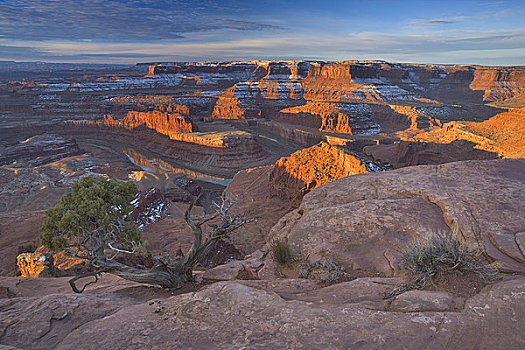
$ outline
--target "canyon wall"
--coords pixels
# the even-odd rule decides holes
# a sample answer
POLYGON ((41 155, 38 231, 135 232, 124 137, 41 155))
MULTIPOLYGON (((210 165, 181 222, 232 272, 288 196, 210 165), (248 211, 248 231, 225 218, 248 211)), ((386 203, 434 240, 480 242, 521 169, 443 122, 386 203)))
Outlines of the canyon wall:
POLYGON ((110 138, 129 145, 153 151, 157 155, 169 158, 181 166, 207 174, 231 178, 238 170, 270 163, 273 156, 262 148, 254 137, 250 135, 246 137, 217 133, 212 134, 206 133, 200 139, 197 133, 171 133, 173 137, 187 135, 181 142, 161 134, 152 132, 143 126, 134 129, 101 127, 95 124, 74 122, 76 123, 66 123, 54 129, 59 133, 73 137, 78 135, 85 138, 110 138), (195 138, 191 139, 192 134, 195 138), (210 144, 206 144, 209 140, 210 144))
POLYGON ((288 157, 283 157, 272 165, 248 169, 238 172, 226 188, 225 193, 236 199, 233 209, 237 212, 241 212, 259 220, 243 227, 233 233, 233 241, 235 245, 245 252, 249 253, 262 247, 272 226, 276 224, 278 220, 291 210, 297 207, 305 194, 317 187, 345 176, 366 173, 366 168, 357 158, 323 142, 296 152, 288 157))
POLYGON ((525 76, 525 67, 494 67, 391 63, 378 61, 356 61, 334 62, 310 61, 254 61, 252 62, 226 62, 168 63, 153 65, 149 69, 149 74, 142 78, 124 78, 113 81, 76 83, 58 83, 48 82, 25 87, 33 91, 57 92, 62 91, 91 91, 145 89, 164 87, 182 87, 192 89, 223 89, 235 86, 235 97, 249 97, 302 99, 317 101, 429 103, 433 104, 437 102, 453 104, 463 102, 492 104, 501 107, 522 107, 524 102, 525 76))
POLYGON ((105 115, 103 119, 87 123, 104 127, 111 127, 133 129, 143 126, 165 135, 169 135, 170 133, 187 132, 191 132, 195 131, 192 123, 190 119, 178 114, 156 111, 146 112, 130 111, 124 119, 120 120, 113 119, 111 115, 105 115))
POLYGON ((429 131, 420 133, 413 137, 415 140, 439 143, 448 143, 458 140, 463 140, 468 141, 475 145, 476 149, 493 152, 504 158, 520 158, 525 157, 525 108, 518 108, 514 109, 510 109, 506 112, 500 113, 485 121, 479 122, 455 121, 443 124, 442 128, 437 128, 429 131))
POLYGON ((349 118, 345 113, 341 113, 337 105, 335 104, 323 102, 313 102, 309 101, 304 105, 287 108, 280 111, 279 120, 285 121, 293 121, 294 124, 298 124, 328 132, 352 134, 352 130, 349 124, 349 118))

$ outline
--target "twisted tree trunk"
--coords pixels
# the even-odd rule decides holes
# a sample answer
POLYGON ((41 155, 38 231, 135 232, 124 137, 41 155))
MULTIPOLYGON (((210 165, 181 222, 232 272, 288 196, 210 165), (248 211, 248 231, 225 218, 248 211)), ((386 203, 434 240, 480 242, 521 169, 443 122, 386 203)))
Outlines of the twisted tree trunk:
POLYGON ((129 266, 106 258, 105 255, 89 259, 91 264, 96 270, 87 274, 74 277, 69 282, 74 292, 78 293, 82 293, 87 286, 98 281, 98 275, 102 273, 109 273, 134 282, 154 285, 158 285, 165 288, 172 288, 179 287, 181 284, 194 281, 193 270, 194 265, 200 261, 208 254, 219 239, 225 237, 234 230, 251 221, 243 217, 229 215, 228 212, 232 204, 225 206, 225 199, 221 205, 217 205, 217 214, 197 221, 191 218, 191 211, 195 203, 198 198, 195 198, 188 207, 185 213, 185 220, 192 230, 194 235, 194 240, 187 254, 180 260, 173 264, 168 260, 156 259, 155 265, 150 268, 129 266), (82 289, 77 288, 75 283, 78 279, 94 276, 95 280, 84 285, 82 289), (203 234, 202 229, 203 224, 208 224, 212 230, 206 241, 202 243, 203 234), (211 221, 220 217, 220 224, 212 224, 211 221))

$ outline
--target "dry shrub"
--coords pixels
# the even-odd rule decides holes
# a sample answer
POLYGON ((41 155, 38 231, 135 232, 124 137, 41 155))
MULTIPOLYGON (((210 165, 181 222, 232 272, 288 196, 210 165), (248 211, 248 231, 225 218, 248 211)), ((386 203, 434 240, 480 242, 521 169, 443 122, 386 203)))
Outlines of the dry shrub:
POLYGON ((273 255, 273 259, 278 263, 282 265, 286 265, 290 263, 292 261, 292 257, 289 246, 287 243, 282 241, 278 239, 275 239, 271 244, 271 248, 273 255))
POLYGON ((325 284, 330 284, 339 281, 341 278, 349 276, 342 267, 337 266, 332 260, 316 260, 311 262, 309 261, 305 261, 300 264, 298 268, 299 272, 299 277, 304 278, 312 279, 325 284))
POLYGON ((497 267, 493 264, 484 264, 479 261, 482 254, 481 249, 471 248, 457 239, 457 228, 450 234, 441 232, 433 233, 423 238, 410 242, 402 252, 403 256, 400 266, 406 270, 409 278, 409 281, 386 296, 385 299, 393 297, 413 289, 423 289, 434 283, 436 279, 441 278, 454 271, 465 272, 473 272, 478 274, 486 281, 497 279, 499 275, 497 267))

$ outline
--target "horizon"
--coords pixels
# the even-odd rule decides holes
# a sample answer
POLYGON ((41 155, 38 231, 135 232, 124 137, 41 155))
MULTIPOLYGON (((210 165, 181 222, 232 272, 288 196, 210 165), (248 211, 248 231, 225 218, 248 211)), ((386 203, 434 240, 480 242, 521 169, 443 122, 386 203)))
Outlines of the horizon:
POLYGON ((494 66, 519 66, 525 64, 525 29, 521 19, 525 17, 525 4, 521 1, 496 1, 478 0, 433 2, 429 1, 332 1, 320 7, 317 1, 306 0, 299 5, 281 0, 243 1, 234 0, 225 5, 216 0, 197 1, 137 0, 130 1, 116 0, 107 1, 65 0, 59 2, 48 0, 36 0, 29 2, 18 0, 5 0, 0 6, 0 60, 24 62, 121 64, 130 65, 143 62, 176 62, 271 60, 319 60, 323 61, 378 60, 399 63, 452 64, 494 66))
POLYGON ((495 67, 516 68, 525 68, 525 64, 517 65, 493 64, 495 65, 468 63, 451 63, 429 62, 413 62, 389 61, 381 59, 367 60, 368 59, 358 60, 347 59, 343 60, 316 60, 298 59, 257 59, 235 60, 220 60, 168 61, 158 62, 154 61, 150 62, 111 63, 107 62, 49 62, 37 60, 38 61, 26 61, 0 60, 0 64, 10 63, 19 64, 32 64, 55 65, 67 65, 80 66, 84 65, 103 66, 119 66, 123 67, 142 66, 146 67, 152 65, 175 64, 208 63, 212 64, 217 63, 240 63, 263 62, 291 62, 295 61, 300 62, 312 62, 335 63, 333 64, 350 62, 359 63, 371 62, 374 63, 382 63, 406 65, 420 65, 443 66, 465 66, 495 68, 495 67))

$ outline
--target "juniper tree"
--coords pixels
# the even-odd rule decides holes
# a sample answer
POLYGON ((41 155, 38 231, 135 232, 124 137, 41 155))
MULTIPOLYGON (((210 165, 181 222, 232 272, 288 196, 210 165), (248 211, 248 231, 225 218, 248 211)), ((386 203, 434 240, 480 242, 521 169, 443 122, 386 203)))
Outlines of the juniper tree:
POLYGON ((215 213, 211 215, 205 215, 199 219, 191 218, 191 211, 197 199, 192 201, 185 213, 185 220, 194 234, 192 246, 183 258, 172 262, 169 256, 155 258, 155 265, 150 268, 143 266, 130 266, 114 260, 117 256, 125 254, 139 254, 145 250, 141 234, 130 215, 134 207, 132 203, 137 195, 137 187, 131 181, 123 182, 112 179, 88 176, 72 184, 71 191, 64 196, 58 204, 46 211, 46 217, 41 228, 41 242, 47 248, 54 251, 63 250, 77 258, 86 259, 92 268, 92 272, 73 277, 69 282, 74 292, 82 293, 88 284, 97 282, 100 273, 110 273, 135 282, 159 285, 163 287, 175 287, 194 280, 193 268, 213 247, 217 240, 228 237, 231 232, 250 221, 244 217, 230 214, 232 201, 223 197, 220 203, 214 203, 215 213), (95 280, 78 289, 75 282, 81 278, 94 276, 95 280), (203 228, 205 224, 211 228, 203 243, 203 228))

